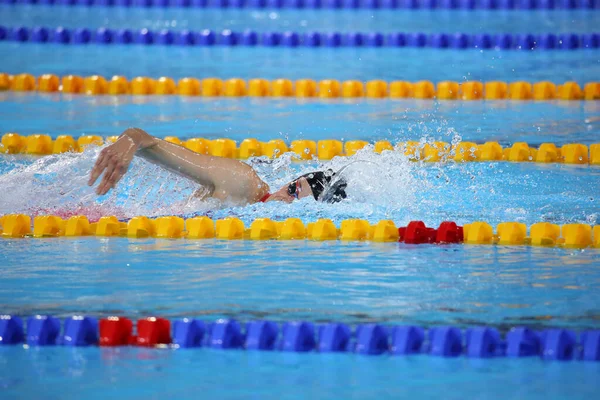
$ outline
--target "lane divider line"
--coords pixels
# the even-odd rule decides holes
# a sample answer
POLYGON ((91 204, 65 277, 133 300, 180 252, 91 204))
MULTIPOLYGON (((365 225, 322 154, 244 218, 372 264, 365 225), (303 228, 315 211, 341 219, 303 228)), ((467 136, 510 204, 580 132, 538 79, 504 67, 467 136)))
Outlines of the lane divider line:
POLYGON ((208 323, 198 319, 186 318, 172 321, 159 317, 141 318, 135 323, 122 315, 99 319, 92 316, 74 316, 66 318, 63 325, 60 319, 49 315, 37 315, 28 317, 26 327, 21 317, 13 315, 0 315, 0 346, 23 344, 30 347, 63 345, 73 347, 90 346, 113 347, 131 346, 160 348, 187 349, 204 347, 222 350, 232 349, 245 350, 330 353, 335 352, 365 355, 389 355, 400 356, 420 354, 441 357, 495 358, 500 357, 528 357, 537 356, 546 361, 600 361, 600 330, 583 331, 579 334, 571 330, 561 329, 548 329, 537 331, 522 326, 510 329, 503 338, 495 327, 477 326, 465 329, 449 326, 431 327, 427 330, 418 326, 363 324, 352 327, 343 323, 330 323, 316 324, 306 321, 293 321, 281 323, 265 320, 250 321, 244 324, 232 319, 221 319, 208 323))
POLYGON ((238 78, 222 79, 209 77, 202 79, 187 77, 178 80, 168 77, 153 78, 141 76, 129 80, 123 76, 114 76, 109 79, 99 75, 86 76, 66 75, 61 77, 53 74, 44 74, 37 77, 31 74, 24 73, 15 75, 0 72, 0 91, 30 92, 97 95, 133 95, 137 96, 158 95, 200 96, 207 97, 240 97, 309 98, 332 99, 340 98, 351 99, 365 98, 374 99, 398 99, 413 98, 417 99, 458 100, 470 101, 477 100, 515 100, 522 101, 577 100, 600 100, 600 82, 588 82, 582 88, 577 82, 569 81, 559 84, 548 81, 529 82, 525 81, 506 82, 502 81, 467 81, 463 82, 451 81, 441 81, 435 84, 431 81, 423 80, 417 82, 372 80, 367 81, 326 79, 318 81, 307 79, 292 80, 283 78, 270 80, 260 78, 244 80, 238 78))
POLYGON ((304 240, 323 241, 338 240, 347 241, 400 242, 408 244, 437 244, 510 245, 557 246, 568 248, 600 247, 600 225, 591 226, 587 224, 577 223, 559 225, 546 222, 531 224, 528 235, 526 224, 518 222, 504 222, 497 225, 496 232, 488 222, 478 221, 461 226, 451 221, 444 221, 436 228, 428 227, 421 221, 411 221, 407 226, 397 227, 392 220, 382 220, 374 224, 362 219, 348 219, 341 222, 339 228, 329 219, 320 219, 305 225, 299 218, 289 218, 283 221, 275 221, 268 218, 259 218, 252 221, 248 229, 240 218, 230 217, 214 221, 206 216, 192 217, 185 220, 177 216, 166 216, 153 219, 145 216, 137 216, 126 222, 118 220, 116 216, 105 216, 92 223, 86 216, 76 215, 64 219, 57 215, 38 215, 33 218, 23 214, 11 214, 0 217, 0 236, 7 238, 20 238, 81 237, 88 236, 107 237, 191 239, 256 240, 304 240))
POLYGON ((244 8, 265 9, 325 9, 329 10, 348 9, 423 9, 498 10, 544 10, 563 9, 570 10, 579 9, 592 10, 600 8, 600 2, 595 0, 459 0, 2 0, 1 2, 10 4, 45 5, 65 5, 63 4, 82 6, 126 7, 163 8, 168 7, 191 8, 205 8, 238 9, 244 8))

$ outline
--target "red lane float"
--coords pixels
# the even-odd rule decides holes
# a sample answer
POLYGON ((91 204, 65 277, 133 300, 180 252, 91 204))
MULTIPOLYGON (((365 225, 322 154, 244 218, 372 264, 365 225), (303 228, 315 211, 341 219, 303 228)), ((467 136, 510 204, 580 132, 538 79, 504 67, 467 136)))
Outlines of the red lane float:
POLYGON ((134 344, 138 346, 149 347, 153 347, 157 345, 165 345, 171 343, 170 328, 170 321, 163 318, 150 317, 148 318, 137 320, 137 330, 138 334, 134 344))
POLYGON ((136 325, 137 327, 137 335, 133 335, 133 324, 130 319, 122 317, 109 317, 99 321, 99 330, 100 334, 99 342, 100 346, 118 346, 135 345, 145 347, 153 347, 159 345, 166 345, 171 343, 170 329, 171 329, 169 320, 162 318, 150 317, 138 320, 136 325))
POLYGON ((132 332, 133 328, 132 321, 127 318, 121 317, 109 317, 99 321, 99 346, 123 346, 132 344, 133 340, 132 332))
POLYGON ((438 229, 430 228, 425 225, 423 221, 411 221, 407 226, 398 228, 399 237, 399 241, 409 244, 418 244, 435 243, 439 244, 446 243, 459 243, 463 242, 463 226, 457 226, 456 222, 449 221, 445 221, 441 223, 438 229))

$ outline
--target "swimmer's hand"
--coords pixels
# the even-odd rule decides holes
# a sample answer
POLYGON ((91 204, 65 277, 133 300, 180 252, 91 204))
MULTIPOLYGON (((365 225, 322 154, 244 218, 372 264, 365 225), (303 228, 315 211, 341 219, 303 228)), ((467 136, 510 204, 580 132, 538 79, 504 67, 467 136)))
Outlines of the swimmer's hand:
POLYGON ((102 179, 96 190, 97 195, 104 195, 117 184, 127 171, 132 160, 141 143, 138 139, 138 134, 132 130, 127 130, 121 135, 117 141, 102 150, 91 172, 88 184, 91 187, 103 173, 102 179))

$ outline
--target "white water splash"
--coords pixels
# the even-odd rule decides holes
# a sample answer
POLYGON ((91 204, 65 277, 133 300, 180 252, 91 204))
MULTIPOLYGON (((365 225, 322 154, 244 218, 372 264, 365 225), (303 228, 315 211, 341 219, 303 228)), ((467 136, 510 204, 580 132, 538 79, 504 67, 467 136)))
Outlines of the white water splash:
POLYGON ((246 223, 261 217, 279 220, 296 216, 307 222, 329 217, 336 223, 349 218, 368 219, 371 223, 384 219, 392 219, 399 227, 413 220, 422 220, 433 227, 446 219, 462 223, 483 220, 493 223, 516 220, 531 224, 539 221, 596 223, 598 214, 595 200, 598 186, 595 176, 588 174, 576 177, 583 184, 575 186, 573 182, 574 170, 560 166, 481 163, 429 163, 409 161, 402 151, 385 151, 378 155, 369 146, 351 157, 339 157, 327 162, 295 163, 290 153, 275 160, 256 158, 248 161, 274 192, 301 174, 328 168, 338 171, 344 167, 342 174, 348 182, 347 199, 335 204, 316 202, 310 197, 287 204, 279 202, 260 203, 242 206, 221 203, 213 199, 203 200, 192 195, 201 186, 140 159, 135 159, 126 175, 114 190, 99 198, 87 184, 89 173, 99 152, 99 148, 91 148, 80 154, 55 155, 32 160, 25 157, 0 157, 0 214, 21 213, 32 215, 54 214, 65 218, 72 215, 85 215, 93 221, 104 215, 114 215, 123 220, 142 214, 152 217, 167 215, 190 216, 207 215, 214 219, 235 215, 246 223), (548 190, 543 182, 556 182, 560 191, 548 190))
POLYGON ((301 174, 316 170, 330 168, 336 171, 346 167, 342 174, 348 182, 348 199, 337 205, 319 203, 309 198, 292 204, 272 203, 233 207, 212 199, 202 200, 192 194, 200 188, 197 184, 138 158, 134 160, 128 172, 115 189, 104 196, 97 196, 87 184, 89 173, 98 155, 99 148, 88 148, 84 153, 55 155, 37 158, 33 162, 15 166, 8 172, 0 175, 0 214, 25 213, 32 215, 57 214, 62 216, 85 215, 93 220, 105 215, 114 215, 124 219, 139 215, 151 216, 204 214, 225 215, 233 214, 245 219, 257 217, 286 217, 290 216, 335 218, 361 215, 367 217, 372 214, 391 214, 400 209, 410 208, 415 200, 416 176, 418 172, 401 152, 385 151, 381 154, 375 154, 371 145, 351 157, 338 157, 326 163, 297 163, 292 161, 292 154, 288 153, 275 160, 256 158, 248 161, 274 191, 301 174))
POLYGON ((198 201, 190 197, 197 186, 192 182, 172 174, 158 167, 139 159, 134 160, 129 171, 119 184, 117 189, 104 196, 97 196, 93 188, 88 186, 89 173, 98 155, 100 148, 88 148, 83 154, 65 154, 48 156, 36 159, 31 163, 20 165, 0 176, 0 185, 3 189, 0 195, 0 214, 15 213, 26 213, 31 215, 48 214, 56 214, 64 216, 75 215, 85 215, 94 220, 104 215, 115 215, 121 218, 128 218, 137 215, 161 215, 200 208, 198 201))

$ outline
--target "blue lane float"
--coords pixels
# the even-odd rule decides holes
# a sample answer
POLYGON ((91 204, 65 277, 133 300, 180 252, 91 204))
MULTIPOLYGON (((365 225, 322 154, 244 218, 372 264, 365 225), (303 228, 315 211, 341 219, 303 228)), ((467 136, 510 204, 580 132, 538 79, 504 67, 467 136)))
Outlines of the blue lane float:
POLYGON ((246 326, 246 335, 245 346, 247 350, 274 350, 279 332, 278 324, 268 321, 251 321, 246 326))
POLYGON ((184 348, 201 347, 204 340, 206 329, 204 322, 198 320, 185 318, 185 319, 175 321, 173 325, 173 344, 179 347, 184 348))
POLYGON ((422 348, 425 337, 425 332, 423 328, 414 326, 397 326, 392 329, 391 342, 390 350, 392 354, 399 355, 407 355, 420 353, 422 348))
POLYGON ((117 44, 155 45, 168 46, 174 45, 195 46, 224 46, 228 47, 245 46, 287 47, 294 48, 299 46, 310 47, 403 47, 465 50, 470 49, 525 50, 559 50, 598 49, 600 45, 600 33, 577 34, 573 33, 552 34, 490 34, 404 33, 400 32, 383 34, 378 32, 367 33, 355 32, 342 33, 336 32, 321 33, 317 32, 298 33, 294 32, 268 32, 260 33, 248 30, 241 32, 226 30, 219 32, 204 30, 198 32, 187 30, 178 31, 165 29, 158 31, 152 31, 147 29, 135 30, 122 29, 114 30, 102 27, 97 29, 77 28, 77 29, 38 27, 8 27, 0 26, 0 41, 47 43, 56 43, 77 45, 100 44, 104 45, 117 44))
POLYGON ((96 318, 89 317, 73 316, 65 320, 64 328, 64 332, 60 339, 62 345, 79 347, 86 346, 91 346, 97 344, 99 339, 98 336, 98 322, 96 318))
POLYGON ((60 332, 60 320, 51 316, 42 316, 39 315, 30 317, 27 321, 26 343, 31 346, 41 346, 54 345, 58 344, 57 340, 60 332))
POLYGON ((319 336, 317 351, 322 352, 346 352, 350 350, 350 346, 352 335, 350 328, 344 324, 332 323, 319 326, 319 331, 318 338, 319 336))
MULTIPOLYGON (((589 330, 577 334, 573 331, 564 329, 549 329, 537 331, 524 327, 514 327, 503 337, 495 327, 477 326, 466 329, 450 326, 431 327, 427 330, 417 326, 390 326, 379 324, 362 324, 353 328, 343 323, 316 324, 305 321, 294 321, 281 324, 271 321, 252 321, 242 324, 235 320, 222 319, 209 323, 200 320, 187 318, 170 322, 163 319, 150 317, 137 321, 138 335, 158 335, 151 325, 155 323, 162 326, 164 338, 160 340, 160 347, 231 349, 247 350, 327 353, 332 352, 353 353, 365 355, 426 355, 450 358, 462 356, 472 358, 517 357, 537 357, 549 361, 600 361, 600 330, 589 330)), ((131 331, 132 322, 124 317, 109 317, 100 321, 92 316, 75 316, 67 318, 64 322, 52 316, 40 315, 29 317, 26 326, 20 316, 0 315, 0 345, 52 346, 57 345, 69 346, 126 345, 144 345, 147 340, 136 340, 135 332, 131 331), (116 330, 119 326, 123 327, 126 336, 119 343, 107 344, 112 338, 123 335, 116 330)))
POLYGON ((600 9, 600 0, 0 0, 0 3, 11 4, 75 6, 130 7, 155 8, 177 7, 182 8, 204 8, 237 9, 245 8, 260 9, 317 9, 330 10, 353 9, 405 9, 492 10, 509 10, 516 9, 520 10, 585 9, 600 9))

